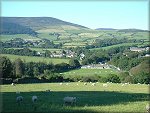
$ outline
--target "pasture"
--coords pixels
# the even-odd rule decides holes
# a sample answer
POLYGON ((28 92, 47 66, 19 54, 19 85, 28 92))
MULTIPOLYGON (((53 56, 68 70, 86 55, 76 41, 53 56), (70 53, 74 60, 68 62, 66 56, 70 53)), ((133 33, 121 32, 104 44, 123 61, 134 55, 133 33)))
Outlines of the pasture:
POLYGON ((108 76, 110 74, 118 74, 119 72, 119 71, 111 69, 75 69, 77 70, 73 70, 62 73, 65 77, 69 77, 70 75, 70 77, 81 76, 92 76, 96 75, 101 76, 108 76))
POLYGON ((68 86, 66 83, 62 83, 62 86, 58 83, 50 83, 28 84, 16 84, 15 86, 9 85, 11 84, 5 85, 1 85, 2 101, 2 112, 47 112, 56 113, 54 112, 61 113, 106 113, 117 112, 121 113, 125 112, 142 113, 146 113, 146 111, 145 107, 148 102, 149 98, 149 94, 148 85, 136 84, 129 84, 122 86, 122 84, 119 84, 107 83, 108 85, 107 87, 103 87, 103 83, 98 83, 97 82, 95 86, 90 85, 93 83, 87 83, 87 85, 83 85, 85 84, 81 82, 76 82, 72 83, 68 83, 68 86), (77 101, 75 105, 67 106, 63 105, 63 98, 67 96, 77 97, 77 101), (21 104, 19 106, 16 102, 16 96, 20 95, 24 98, 21 104), (36 95, 38 98, 37 102, 33 104, 31 100, 31 99, 33 95, 36 95), (18 90, 21 94, 15 94, 18 90), (46 92, 49 88, 50 92, 46 92))
POLYGON ((1 54, 1 56, 6 56, 7 57, 12 61, 13 61, 18 58, 19 58, 26 62, 43 62, 57 64, 65 62, 63 63, 69 63, 69 59, 65 58, 64 59, 62 58, 47 58, 43 57, 29 56, 23 56, 15 55, 5 54, 1 54))
POLYGON ((1 35, 0 37, 1 39, 0 40, 4 42, 9 40, 17 38, 21 38, 25 40, 35 41, 42 40, 40 38, 34 37, 30 35, 26 34, 17 34, 13 35, 1 35))

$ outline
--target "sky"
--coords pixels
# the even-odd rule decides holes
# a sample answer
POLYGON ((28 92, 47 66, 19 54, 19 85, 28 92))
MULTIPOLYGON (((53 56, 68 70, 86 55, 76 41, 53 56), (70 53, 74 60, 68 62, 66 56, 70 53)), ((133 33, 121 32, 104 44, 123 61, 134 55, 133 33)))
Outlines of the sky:
POLYGON ((113 1, 107 0, 109 1, 103 1, 93 0, 95 1, 90 0, 74 1, 76 0, 68 1, 60 1, 62 0, 54 1, 50 1, 44 0, 38 1, 30 0, 32 1, 26 0, 21 1, 9 0, 1 0, 1 16, 14 17, 52 17, 60 19, 69 22, 85 26, 93 29, 98 28, 110 28, 123 29, 134 28, 138 29, 149 30, 149 9, 149 4, 148 0, 140 0, 124 1, 126 0, 119 1, 115 0, 113 1))

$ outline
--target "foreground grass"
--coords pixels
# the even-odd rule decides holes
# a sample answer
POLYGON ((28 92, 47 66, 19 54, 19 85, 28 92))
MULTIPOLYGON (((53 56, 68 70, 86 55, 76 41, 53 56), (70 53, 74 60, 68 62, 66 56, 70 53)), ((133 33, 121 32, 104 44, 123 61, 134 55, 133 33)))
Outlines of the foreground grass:
POLYGON ((26 62, 43 62, 57 64, 64 62, 64 63, 68 63, 69 61, 69 59, 57 58, 48 58, 42 57, 28 56, 23 56, 15 55, 5 54, 1 54, 1 56, 6 56, 12 61, 13 61, 18 58, 19 58, 26 62))
POLYGON ((109 82, 108 87, 103 88, 102 83, 96 83, 96 86, 92 86, 90 82, 86 85, 83 84, 85 83, 80 82, 76 83, 68 83, 68 85, 67 86, 65 82, 61 85, 58 83, 52 83, 30 84, 17 84, 16 86, 6 85, 1 85, 2 99, 3 107, 2 111, 7 112, 32 112, 36 111, 41 112, 53 112, 51 113, 57 112, 61 113, 62 112, 67 112, 74 113, 72 112, 85 113, 99 113, 118 112, 120 113, 125 112, 132 112, 136 113, 138 112, 142 113, 146 112, 145 107, 148 102, 149 93, 148 89, 148 85, 137 85, 135 84, 122 86, 121 84, 110 84, 109 82), (75 106, 64 106, 63 103, 63 98, 66 96, 73 96, 77 97, 77 102, 75 106), (20 106, 17 104, 15 100, 17 95, 21 95, 25 98, 24 99, 20 106), (38 96, 38 101, 34 105, 31 101, 31 98, 34 94, 38 96), (16 90, 22 92, 19 94, 15 94, 16 90), (49 88, 52 92, 46 92, 49 88))

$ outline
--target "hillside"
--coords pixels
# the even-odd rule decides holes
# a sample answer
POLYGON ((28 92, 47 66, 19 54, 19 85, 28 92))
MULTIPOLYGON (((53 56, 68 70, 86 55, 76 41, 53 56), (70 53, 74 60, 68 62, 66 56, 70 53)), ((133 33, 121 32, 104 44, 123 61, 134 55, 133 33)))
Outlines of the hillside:
POLYGON ((45 28, 49 26, 54 26, 67 25, 76 27, 85 28, 87 27, 85 27, 77 24, 69 23, 71 22, 62 21, 62 20, 50 17, 1 17, 1 21, 2 23, 6 22, 18 24, 24 26, 29 27, 35 30, 36 29, 41 29, 45 28))
POLYGON ((17 34, 23 34, 36 35, 37 33, 30 28, 14 23, 4 22, 1 24, 1 28, 3 29, 0 30, 0 34, 10 34, 8 35, 17 34))

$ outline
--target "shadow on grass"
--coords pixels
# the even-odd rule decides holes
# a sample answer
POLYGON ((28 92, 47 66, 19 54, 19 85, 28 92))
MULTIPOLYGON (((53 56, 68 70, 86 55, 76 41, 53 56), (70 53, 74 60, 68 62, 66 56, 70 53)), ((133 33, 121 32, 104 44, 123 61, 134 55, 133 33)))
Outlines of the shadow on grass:
POLYGON ((88 109, 88 107, 97 106, 106 106, 120 104, 125 104, 128 102, 147 101, 149 100, 149 94, 139 93, 129 93, 119 92, 99 91, 53 91, 51 92, 22 92, 19 94, 14 93, 16 92, 5 92, 2 94, 3 96, 2 100, 3 98, 2 104, 3 102, 3 108, 2 112, 40 112, 59 113, 109 113, 105 111, 103 111, 97 112, 91 109, 88 109), (77 99, 76 105, 72 106, 64 106, 63 103, 63 98, 67 96, 69 96, 76 97, 77 99), (16 103, 16 100, 15 100, 18 95, 20 95, 24 97, 24 99, 20 106, 16 103), (38 96, 38 100, 37 103, 33 104, 31 100, 31 97, 34 95, 38 96))

